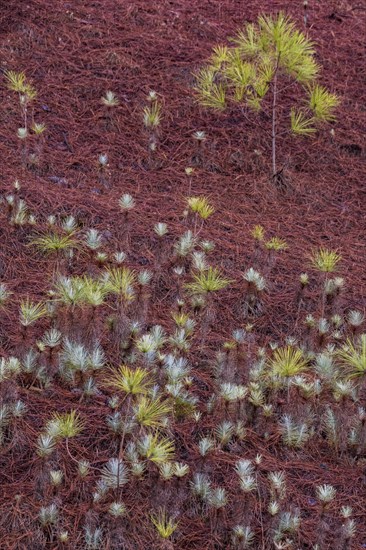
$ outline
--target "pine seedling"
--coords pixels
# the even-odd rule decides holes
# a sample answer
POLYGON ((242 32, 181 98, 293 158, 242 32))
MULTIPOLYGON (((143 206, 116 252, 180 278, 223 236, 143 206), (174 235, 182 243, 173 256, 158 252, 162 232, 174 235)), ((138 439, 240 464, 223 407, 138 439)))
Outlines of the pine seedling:
POLYGON ((118 106, 120 102, 119 101, 119 100, 113 91, 107 90, 109 91, 106 91, 105 95, 101 97, 101 103, 105 106, 109 108, 118 106))
POLYGON ((239 102, 255 113, 259 113, 268 103, 266 96, 271 95, 270 112, 272 124, 268 132, 272 147, 272 178, 275 183, 281 183, 281 174, 282 170, 278 170, 277 150, 279 133, 279 108, 281 93, 288 85, 289 79, 303 92, 308 101, 305 107, 292 106, 289 115, 291 132, 296 135, 307 136, 314 134, 318 125, 334 119, 334 110, 339 102, 337 96, 318 84, 317 79, 320 67, 316 64, 314 43, 304 33, 296 29, 295 23, 281 11, 276 15, 259 15, 256 24, 247 23, 244 29, 240 30, 232 40, 233 47, 216 47, 207 65, 200 70, 196 76, 196 87, 197 99, 203 106, 222 111, 226 109, 230 101, 239 102))
POLYGON ((350 310, 347 315, 347 321, 351 328, 353 334, 355 334, 357 330, 363 323, 365 319, 365 317, 364 313, 358 310, 350 310))
POLYGON ((280 472, 270 472, 268 477, 270 484, 271 498, 273 501, 282 500, 286 497, 286 478, 284 472, 278 471, 280 472))
POLYGON ((133 210, 135 208, 136 204, 134 198, 129 194, 125 194, 120 197, 120 198, 118 202, 120 208, 124 215, 124 219, 126 223, 127 221, 129 212, 133 210))
POLYGON ((126 267, 119 267, 117 268, 110 268, 106 270, 103 277, 103 281, 106 289, 110 292, 117 295, 120 301, 127 303, 133 301, 135 293, 134 285, 136 281, 136 276, 133 271, 126 267))
POLYGON ((154 231, 159 238, 160 236, 160 238, 164 236, 168 233, 168 227, 166 223, 158 222, 160 223, 155 224, 154 229, 154 231))
POLYGON ((84 300, 84 293, 83 282, 81 278, 77 277, 69 277, 59 276, 54 286, 54 297, 55 301, 60 303, 72 309, 76 306, 82 304, 84 300))
POLYGON ((15 91, 19 93, 25 93, 27 89, 26 77, 24 72, 17 72, 9 70, 5 72, 5 77, 7 81, 7 86, 9 90, 15 91))
POLYGON ((333 273, 336 269, 337 265, 340 261, 342 259, 340 254, 338 252, 325 248, 321 248, 313 251, 311 258, 312 266, 319 271, 326 273, 333 273))
MULTIPOLYGON (((123 418, 120 412, 116 411, 110 415, 106 418, 106 422, 109 429, 117 436, 121 436, 120 440, 123 444, 124 436, 128 433, 132 433, 136 425, 134 418, 123 418)), ((128 408, 126 411, 126 415, 128 415, 128 408)))
POLYGON ((61 235, 55 232, 51 232, 35 238, 31 241, 31 244, 35 245, 40 251, 46 255, 63 253, 68 254, 72 253, 73 250, 79 247, 78 241, 74 237, 74 233, 69 233, 65 235, 61 235))
POLYGON ((191 370, 186 359, 182 357, 176 357, 171 354, 164 357, 163 365, 166 375, 168 379, 169 383, 178 383, 188 376, 191 370))
POLYGON ((192 163, 193 163, 198 166, 203 164, 203 145, 206 140, 206 133, 203 131, 197 131, 192 134, 192 136, 195 141, 196 145, 196 149, 195 154, 192 159, 192 163))
POLYGON ((114 489, 119 489, 123 485, 125 485, 128 481, 128 471, 125 465, 122 460, 116 458, 112 458, 106 463, 102 469, 101 474, 101 479, 104 484, 109 488, 114 489))
POLYGON ((343 366, 347 369, 348 375, 352 378, 357 378, 366 374, 366 333, 360 335, 360 337, 353 341, 348 339, 342 348, 336 353, 336 357, 343 366))
POLYGON ((200 272, 206 271, 209 267, 207 263, 206 258, 204 253, 200 251, 193 251, 192 254, 192 270, 200 272))
POLYGON ((62 483, 63 479, 63 472, 60 470, 50 470, 50 481, 52 486, 56 487, 60 487, 62 483))
POLYGON ((181 463, 179 462, 175 462, 174 465, 174 474, 179 480, 189 474, 190 468, 188 464, 181 463))
POLYGON ((53 350, 61 344, 62 338, 62 333, 58 330, 55 328, 51 328, 45 332, 40 343, 43 348, 43 349, 48 348, 49 348, 49 359, 51 362, 53 354, 53 350))
POLYGON ((118 518, 124 516, 126 513, 126 507, 123 502, 117 501, 113 501, 110 505, 108 509, 108 513, 114 518, 118 518))
POLYGON ((279 423, 279 428, 282 435, 283 442, 288 446, 294 448, 300 449, 304 447, 307 441, 310 439, 311 433, 308 426, 306 422, 300 423, 296 423, 290 415, 284 415, 281 419, 279 423))
POLYGON ((94 372, 102 369, 105 365, 106 361, 106 357, 104 352, 102 348, 98 342, 94 341, 92 350, 89 353, 88 362, 89 360, 89 365, 88 365, 91 371, 94 372))
MULTIPOLYGON (((18 72, 10 70, 4 72, 4 74, 7 84, 8 89, 18 93, 19 99, 19 103, 24 126, 18 129, 18 136, 22 141, 28 137, 28 107, 37 96, 37 92, 28 81, 24 72, 18 72)), ((22 157, 23 165, 25 165, 27 161, 27 150, 25 145, 22 150, 22 157)))
POLYGON ((180 236, 179 240, 175 243, 174 248, 176 255, 180 258, 186 258, 193 249, 196 243, 196 239, 193 234, 191 230, 187 230, 184 234, 180 236))
POLYGON ((203 294, 203 295, 221 290, 230 284, 231 280, 224 278, 221 274, 218 268, 216 268, 209 266, 207 270, 197 274, 193 274, 193 282, 185 284, 185 288, 194 294, 203 294))
POLYGON ((198 443, 198 448, 199 454, 204 458, 207 454, 215 449, 215 441, 212 439, 208 437, 203 437, 198 443))
POLYGON ((279 513, 280 509, 280 505, 277 501, 273 501, 273 500, 269 502, 267 509, 269 514, 273 517, 277 515, 279 513))
POLYGON ((16 377, 21 371, 22 366, 20 362, 16 357, 12 357, 6 358, 2 357, 0 360, 0 385, 7 381, 8 381, 16 377))
POLYGON ((143 120, 144 126, 148 129, 157 129, 160 125, 162 119, 161 110, 161 106, 156 95, 152 100, 150 105, 144 107, 143 112, 143 120))
POLYGON ((173 518, 169 518, 164 510, 160 510, 157 515, 151 514, 150 518, 158 533, 163 539, 167 539, 171 537, 177 528, 178 526, 178 522, 174 522, 173 518))
POLYGON ((152 399, 142 396, 134 408, 134 414, 137 422, 142 426, 154 428, 160 427, 162 425, 162 421, 166 416, 172 412, 172 404, 168 401, 163 401, 158 398, 152 398, 152 399))
POLYGON ((152 382, 150 375, 145 369, 138 367, 134 369, 122 364, 117 370, 111 370, 108 376, 105 380, 105 385, 111 387, 128 395, 145 395, 149 392, 152 382))
POLYGON ((77 436, 84 429, 84 424, 80 418, 77 414, 75 410, 74 410, 69 413, 65 413, 61 414, 57 413, 53 413, 51 420, 47 423, 46 428, 46 433, 55 439, 62 438, 68 439, 77 436))
POLYGON ((340 401, 344 402, 348 398, 356 400, 356 393, 355 388, 353 384, 350 380, 340 380, 334 382, 333 389, 333 395, 336 401, 340 401))
POLYGON ((27 138, 29 135, 27 128, 18 128, 17 133, 18 138, 22 140, 27 138))
POLYGON ((36 447, 36 454, 42 458, 46 458, 51 455, 55 448, 56 444, 56 440, 53 436, 49 435, 46 433, 47 434, 42 434, 38 437, 36 447))
POLYGON ((198 143, 202 142, 206 140, 206 133, 203 131, 197 131, 193 133, 192 136, 198 143))
POLYGON ((340 441, 340 427, 334 411, 328 406, 322 418, 322 426, 324 430, 328 444, 332 447, 338 450, 339 445, 340 441))
POLYGON ((344 550, 346 550, 351 547, 351 541, 356 537, 357 533, 357 527, 356 523, 354 519, 347 519, 342 525, 342 535, 344 538, 344 550))
POLYGON ((170 462, 166 462, 168 463, 162 463, 159 467, 159 474, 162 479, 162 480, 167 481, 171 480, 173 478, 174 474, 174 465, 170 462))
POLYGON ((90 471, 90 464, 87 460, 83 460, 78 462, 78 474, 81 479, 84 479, 89 475, 90 471))
POLYGON ((17 92, 19 95, 21 105, 22 103, 29 102, 35 98, 37 94, 36 90, 31 86, 27 80, 26 76, 24 72, 18 72, 9 70, 4 73, 5 77, 7 81, 7 86, 9 90, 17 92))
POLYGON ((302 350, 289 346, 282 348, 277 348, 274 352, 273 356, 269 363, 272 375, 288 379, 297 375, 304 371, 307 366, 307 360, 304 356, 302 350))
POLYGON ((155 153, 157 147, 158 141, 158 133, 159 129, 162 119, 162 105, 155 91, 150 91, 147 100, 149 101, 149 105, 146 105, 143 110, 143 122, 144 126, 149 134, 148 149, 149 149, 150 163, 151 161, 151 155, 155 153))
POLYGON ((45 528, 56 524, 59 518, 59 513, 56 504, 52 504, 46 507, 41 507, 41 508, 38 515, 39 520, 43 528, 45 528))
POLYGON ((107 286, 100 281, 92 278, 86 275, 82 275, 84 276, 80 279, 82 284, 82 301, 86 304, 92 307, 94 312, 96 307, 101 306, 104 302, 109 290, 107 286))
POLYGON ((249 526, 236 525, 232 530, 232 540, 233 548, 243 550, 250 548, 253 544, 255 539, 255 534, 249 526))
POLYGON ((334 381, 336 380, 339 374, 334 362, 333 357, 331 354, 323 352, 316 355, 315 362, 315 371, 318 376, 322 379, 327 386, 332 386, 334 381))
POLYGON ((257 489, 257 483, 255 475, 255 470, 253 465, 250 460, 243 459, 237 462, 235 467, 235 471, 239 478, 240 489, 245 493, 251 493, 257 489))
POLYGON ((208 505, 217 510, 219 510, 223 508, 227 505, 228 501, 228 499, 225 488, 223 487, 217 487, 219 488, 215 488, 211 489, 209 496, 208 494, 207 503, 208 505))
POLYGON ((215 436, 219 442, 221 446, 225 447, 231 440, 235 433, 235 427, 231 421, 224 420, 223 422, 216 426, 214 430, 215 436))
POLYGON ((34 303, 30 301, 28 297, 26 299, 21 301, 20 306, 20 323, 25 329, 35 322, 39 319, 47 315, 47 310, 45 306, 42 302, 34 303))
POLYGON ((6 305, 9 299, 12 294, 12 292, 8 290, 6 284, 2 283, 0 283, 0 309, 2 310, 6 309, 6 305))
POLYGON ((316 496, 321 506, 321 514, 325 514, 324 513, 326 509, 332 501, 336 498, 336 494, 337 492, 335 488, 331 485, 327 484, 323 484, 325 485, 320 485, 316 487, 316 496))
POLYGON ((141 456, 150 461, 158 465, 168 461, 173 460, 174 456, 174 443, 170 439, 163 437, 159 437, 158 433, 153 434, 149 433, 144 436, 138 442, 138 450, 141 456))
POLYGON ((265 237, 265 231, 262 225, 255 225, 250 232, 251 235, 256 243, 260 243, 264 241, 265 237))
MULTIPOLYGON (((301 522, 301 518, 298 511, 294 513, 290 512, 283 512, 280 517, 278 528, 275 536, 275 540, 279 542, 282 540, 285 535, 293 535, 297 534, 300 528, 301 522)), ((283 548, 292 548, 288 544, 282 547, 283 548)), ((276 546, 276 548, 282 548, 280 546, 276 546)))
POLYGON ((36 123, 34 122, 31 127, 31 128, 35 135, 39 136, 43 134, 44 133, 46 129, 46 125, 42 123, 36 123))
POLYGON ((266 288, 266 282, 263 276, 257 271, 251 267, 243 274, 243 278, 247 283, 247 287, 245 296, 244 301, 244 314, 257 314, 261 312, 262 308, 262 302, 261 297, 266 288))
POLYGON ((212 491, 211 482, 206 474, 200 473, 195 473, 191 482, 190 482, 192 493, 203 501, 207 501, 212 491))
POLYGON ((12 217, 11 215, 10 222, 11 224, 17 226, 23 226, 27 223, 29 223, 29 211, 27 206, 24 200, 20 199, 17 202, 16 206, 13 210, 12 217))
POLYGON ((60 372, 63 377, 73 383, 75 379, 76 373, 81 379, 82 383, 84 380, 84 376, 90 366, 89 354, 84 345, 66 338, 65 338, 60 356, 60 372))
POLYGON ((215 211, 214 207, 210 205, 206 197, 202 196, 193 196, 186 199, 188 206, 192 212, 197 214, 202 220, 207 220, 215 211))
POLYGON ((273 237, 265 243, 265 247, 270 251, 272 250, 277 252, 280 251, 287 250, 288 248, 286 241, 278 237, 273 237))
POLYGON ((101 528, 97 527, 93 528, 85 524, 84 528, 84 532, 85 546, 86 550, 101 550, 103 543, 103 532, 101 528))
POLYGON ((309 277, 307 273, 301 273, 299 277, 299 281, 301 286, 302 291, 309 283, 309 277))
POLYGON ((58 535, 58 539, 61 544, 67 544, 69 541, 69 532, 66 530, 61 530, 58 535))
POLYGON ((243 400, 248 394, 248 390, 245 386, 231 383, 220 383, 219 396, 224 402, 229 403, 243 400))
POLYGON ((70 215, 64 218, 61 222, 61 227, 66 234, 71 236, 75 234, 78 228, 78 224, 77 221, 74 216, 70 215))
POLYGON ((29 162, 35 166, 39 165, 42 156, 44 144, 44 134, 46 130, 46 124, 33 122, 31 128, 34 137, 36 141, 34 148, 34 152, 29 155, 29 162))
POLYGON ((117 264, 121 264, 125 261, 127 257, 126 253, 122 252, 116 252, 114 255, 114 260, 117 264))
POLYGON ((97 250, 102 246, 103 242, 102 236, 98 230, 92 228, 87 230, 85 237, 85 243, 88 248, 93 251, 97 250))
POLYGON ((264 278, 259 272, 255 270, 251 267, 244 273, 243 278, 247 281, 249 286, 254 289, 258 292, 265 290, 266 286, 266 282, 264 278))

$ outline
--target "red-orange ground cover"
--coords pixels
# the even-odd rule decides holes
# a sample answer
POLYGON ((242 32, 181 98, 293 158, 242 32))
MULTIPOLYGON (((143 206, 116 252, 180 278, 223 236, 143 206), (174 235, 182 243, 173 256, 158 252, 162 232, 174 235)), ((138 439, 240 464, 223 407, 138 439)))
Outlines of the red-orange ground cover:
MULTIPOLYGON (((9 1, 0 5, 0 70, 24 71, 38 90, 34 117, 47 125, 42 165, 34 171, 21 169, 16 129, 21 125, 16 98, 6 88, 2 78, 0 88, 0 193, 12 192, 14 179, 21 181, 21 195, 41 221, 51 214, 73 214, 85 224, 103 230, 111 250, 118 250, 118 233, 121 217, 117 199, 124 193, 132 193, 138 206, 132 216, 132 247, 136 267, 153 258, 151 239, 153 225, 160 221, 168 223, 172 236, 181 233, 184 198, 188 193, 207 195, 217 211, 201 233, 216 243, 215 259, 229 277, 240 281, 240 273, 250 265, 254 245, 249 232, 255 223, 263 225, 268 235, 285 238, 290 250, 280 254, 271 274, 271 288, 266 298, 265 312, 256 325, 258 344, 299 334, 294 298, 300 273, 308 268, 303 263, 313 247, 323 246, 340 250, 343 259, 341 273, 346 278, 345 302, 349 308, 366 309, 365 180, 365 52, 363 43, 366 9, 357 1, 309 1, 309 35, 316 41, 319 61, 323 65, 322 82, 341 97, 336 122, 309 140, 283 140, 279 162, 285 166, 288 184, 286 193, 273 188, 268 179, 269 145, 255 118, 244 119, 239 107, 221 114, 203 110, 194 102, 192 73, 205 61, 213 45, 224 41, 245 21, 254 21, 258 13, 284 9, 303 27, 303 2, 255 0, 163 0, 156 2, 145 0, 111 0, 52 2, 47 0, 9 1), (153 88, 163 99, 163 117, 154 166, 149 165, 146 133, 140 120, 147 93, 153 88), (108 124, 99 98, 110 89, 121 99, 108 124), (195 166, 195 146, 192 133, 198 130, 206 131, 203 165, 195 166), (110 174, 108 188, 98 182, 98 154, 108 153, 110 174), (189 177, 184 168, 195 167, 189 177)), ((266 443, 253 433, 247 446, 250 454, 261 453, 267 470, 287 470, 293 499, 309 514, 302 527, 304 550, 314 539, 311 490, 319 482, 337 485, 339 501, 352 505, 358 528, 354 549, 366 546, 366 470, 331 454, 328 447, 308 449, 297 457, 275 450, 275 434, 266 443)), ((13 448, 0 449, 0 518, 1 549, 39 548, 32 542, 31 519, 37 516, 39 504, 31 477, 32 457, 13 448)), ((8 225, 3 207, 1 213, 0 276, 17 296, 40 297, 50 278, 43 278, 46 263, 27 245, 27 235, 8 225)), ((61 410, 73 399, 69 392, 60 388, 41 395, 24 389, 22 397, 30 411, 28 436, 30 446, 51 410, 61 410)), ((209 334, 213 348, 236 327, 238 286, 234 285, 220 302, 218 325, 209 334)), ((207 526, 186 518, 180 527, 183 535, 177 548, 223 548, 212 539, 207 526)), ((17 353, 17 311, 15 307, 2 317, 1 354, 17 353)), ((139 530, 139 521, 145 512, 139 504, 144 495, 129 494, 135 514, 126 548, 154 548, 139 530)), ((70 529, 81 532, 86 509, 76 505, 73 488, 66 488, 62 505, 70 529)), ((106 404, 100 398, 93 407, 81 405, 80 410, 93 419, 96 434, 103 438, 106 404)), ((179 425, 179 435, 184 441, 190 438, 190 425, 179 425)), ((156 306, 160 319, 169 298, 163 295, 156 306)), ((88 433, 80 437, 81 446, 88 448, 88 433)), ((219 463, 223 477, 229 465, 219 463)), ((83 548, 77 538, 71 548, 83 548)), ((261 124, 269 123, 265 115, 261 115, 261 124)))

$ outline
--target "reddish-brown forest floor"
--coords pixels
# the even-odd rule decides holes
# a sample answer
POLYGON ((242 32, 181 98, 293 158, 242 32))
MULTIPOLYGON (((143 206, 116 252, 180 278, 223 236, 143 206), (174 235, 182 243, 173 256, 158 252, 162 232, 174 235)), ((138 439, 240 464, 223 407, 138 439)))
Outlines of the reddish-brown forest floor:
MULTIPOLYGON (((288 190, 281 193, 269 181, 269 143, 257 125, 256 117, 244 119, 238 107, 220 114, 202 109, 194 102, 192 73, 205 61, 213 45, 222 42, 245 21, 254 21, 259 13, 285 9, 303 28, 303 5, 302 1, 206 0, 108 0, 84 1, 10 0, 0 5, 0 70, 24 71, 36 87, 35 118, 47 125, 42 164, 37 170, 21 169, 16 129, 21 125, 16 99, 0 80, 0 193, 11 192, 15 178, 22 183, 21 193, 33 213, 43 220, 49 215, 73 214, 87 226, 118 233, 120 221, 119 198, 124 192, 132 194, 138 206, 133 217, 132 249, 137 250, 135 265, 152 256, 150 236, 155 222, 166 222, 175 237, 181 231, 184 196, 205 194, 216 209, 201 235, 216 242, 215 260, 229 277, 237 279, 250 264, 253 246, 249 231, 256 224, 263 225, 268 235, 286 239, 290 249, 281 254, 271 274, 271 290, 266 297, 265 312, 257 324, 262 343, 298 334, 293 297, 304 262, 313 247, 324 246, 342 252, 341 275, 346 279, 345 301, 350 308, 366 309, 365 261, 365 131, 366 127, 364 38, 366 11, 359 1, 309 1, 309 34, 316 42, 319 61, 323 67, 321 81, 341 97, 336 123, 321 130, 311 141, 285 140, 280 144, 280 163, 286 166, 288 190), (148 165, 147 138, 140 116, 151 88, 163 98, 163 116, 154 166, 148 165), (121 103, 113 112, 108 126, 100 99, 106 90, 114 90, 121 103), (198 130, 206 131, 203 165, 195 166, 195 144, 191 134, 198 130), (108 189, 99 183, 98 154, 108 153, 110 174, 108 189), (194 173, 188 177, 184 168, 194 166, 194 173)), ((257 441, 259 451, 267 458, 272 469, 287 469, 292 487, 302 500, 318 479, 337 486, 340 500, 352 504, 359 529, 354 549, 366 546, 366 472, 323 449, 314 449, 297 457, 277 456, 279 461, 263 441, 257 441)), ((45 263, 21 242, 17 230, 9 226, 1 212, 0 277, 18 297, 29 295, 40 299, 48 280, 40 281, 45 263)), ((6 454, 0 458, 0 513, 14 505, 14 495, 25 492, 31 517, 37 513, 26 474, 32 463, 20 465, 8 460, 6 454)), ((236 324, 236 288, 220 302, 220 321, 209 339, 228 338, 236 324)), ((62 409, 63 390, 51 399, 26 394, 35 425, 42 426, 49 406, 62 409)), ((27 521, 19 527, 20 539, 0 521, 1 548, 28 548, 27 521)), ((3 354, 16 353, 17 309, 4 316, 3 354)), ((198 536, 182 539, 181 548, 205 548, 205 532, 201 525, 198 536)), ((74 509, 70 513, 76 529, 81 520, 74 509)), ((115 233, 111 234, 111 249, 118 250, 115 233)), ((261 115, 261 124, 268 125, 268 117, 261 115)), ((137 523, 132 540, 139 540, 137 523)), ((309 513, 309 534, 314 527, 309 513)), ((97 418, 99 404, 91 414, 97 418)), ((136 523, 140 514, 136 503, 136 523)))

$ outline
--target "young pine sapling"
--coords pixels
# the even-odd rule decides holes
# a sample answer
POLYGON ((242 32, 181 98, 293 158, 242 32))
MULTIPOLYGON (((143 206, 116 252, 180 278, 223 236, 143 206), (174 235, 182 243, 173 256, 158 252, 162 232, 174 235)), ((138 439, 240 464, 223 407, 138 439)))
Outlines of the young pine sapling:
POLYGON ((281 103, 285 90, 294 89, 294 95, 307 100, 304 106, 293 104, 289 114, 291 132, 296 135, 311 136, 316 132, 316 128, 320 123, 334 120, 333 111, 339 102, 338 97, 316 82, 320 69, 315 59, 316 50, 313 42, 302 32, 296 29, 295 23, 281 11, 277 16, 263 15, 258 16, 257 24, 247 23, 244 29, 240 30, 232 40, 233 46, 216 46, 207 65, 200 69, 197 75, 196 91, 199 102, 204 106, 223 111, 230 100, 244 105, 243 114, 248 109, 258 114, 262 109, 267 110, 271 120, 271 127, 266 132, 270 138, 272 155, 272 167, 271 174, 273 182, 278 185, 283 183, 283 168, 278 168, 278 139, 286 132, 280 123, 279 116, 284 112, 281 103))

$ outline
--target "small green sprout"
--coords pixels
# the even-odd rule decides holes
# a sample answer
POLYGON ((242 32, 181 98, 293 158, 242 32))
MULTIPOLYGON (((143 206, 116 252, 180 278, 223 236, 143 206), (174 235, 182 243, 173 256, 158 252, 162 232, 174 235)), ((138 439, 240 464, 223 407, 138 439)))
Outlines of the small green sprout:
POLYGON ((65 413, 61 414, 56 412, 53 414, 51 420, 47 423, 46 428, 47 434, 55 438, 64 438, 68 439, 76 436, 83 430, 84 424, 74 410, 69 413, 65 413))
POLYGON ((192 212, 197 213, 204 221, 213 214, 215 210, 209 203, 206 197, 203 196, 199 197, 187 197, 187 204, 192 211, 192 212))
POLYGON ((113 370, 110 371, 110 375, 105 380, 106 385, 129 395, 143 395, 147 394, 151 386, 152 382, 151 378, 147 370, 139 367, 134 368, 134 369, 125 365, 121 365, 117 371, 113 370))
POLYGON ((105 96, 102 96, 101 99, 101 103, 107 107, 114 107, 118 106, 120 102, 119 101, 116 95, 111 91, 106 91, 105 96))
POLYGON ((286 241, 278 237, 273 237, 265 243, 266 248, 269 250, 280 251, 289 249, 287 244, 286 241))
POLYGON ((23 127, 21 127, 17 129, 17 135, 19 139, 23 140, 27 138, 29 134, 27 128, 23 127))
POLYGON ((306 369, 307 361, 304 357, 302 351, 291 346, 288 346, 276 349, 270 362, 271 374, 282 377, 290 377, 298 375, 306 369))
POLYGON ((137 421, 140 425, 148 427, 156 428, 160 426, 164 417, 172 412, 172 406, 169 401, 163 401, 159 399, 152 399, 142 396, 134 409, 134 413, 137 421))
POLYGON ((153 434, 148 432, 138 443, 138 449, 141 456, 154 463, 159 464, 166 462, 174 458, 174 443, 169 439, 165 437, 160 438, 158 433, 153 434))
POLYGON ((33 124, 31 127, 31 128, 34 133, 34 134, 39 135, 43 134, 46 129, 46 125, 42 123, 33 123, 33 124))
POLYGON ((311 257, 312 265, 318 270, 323 272, 330 273, 335 271, 337 265, 341 259, 341 255, 338 252, 324 248, 317 249, 319 250, 314 250, 311 257))
POLYGON ((251 231, 250 232, 251 236, 257 241, 260 242, 264 241, 265 235, 265 231, 262 225, 255 225, 251 231))
POLYGON ((161 107, 160 103, 155 99, 150 106, 145 106, 143 110, 143 121, 146 128, 150 128, 155 129, 160 125, 162 118, 161 111, 161 107))
POLYGON ((348 339, 344 345, 336 354, 336 356, 339 360, 347 369, 350 377, 352 378, 366 375, 366 333, 363 333, 355 342, 348 339))
POLYGON ((27 296, 26 300, 23 300, 20 305, 20 322, 22 326, 27 327, 46 315, 47 315, 47 310, 45 306, 42 302, 36 303, 31 302, 27 296))
POLYGON ((127 212, 131 210, 135 207, 135 201, 132 196, 128 194, 125 194, 120 197, 119 201, 119 205, 122 211, 126 213, 127 212))
POLYGON ((25 101, 29 101, 34 99, 37 94, 36 90, 27 82, 26 76, 24 72, 18 72, 9 70, 4 73, 7 83, 8 89, 19 93, 22 101, 22 98, 25 98, 25 101))
POLYGON ((185 288, 194 294, 207 294, 212 292, 216 292, 224 288, 229 285, 232 281, 223 277, 220 272, 218 268, 216 268, 209 266, 207 270, 198 273, 193 275, 194 282, 185 284, 185 288))
POLYGON ((166 511, 160 510, 157 515, 151 515, 151 520, 153 524, 157 530, 160 536, 164 539, 168 539, 174 533, 178 526, 178 522, 174 522, 172 518, 168 518, 166 511))
POLYGON ((31 244, 35 245, 39 250, 45 254, 59 253, 61 251, 69 251, 72 249, 78 248, 78 241, 74 237, 74 232, 66 235, 61 235, 55 232, 50 232, 39 236, 32 240, 31 244))

